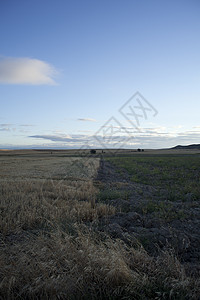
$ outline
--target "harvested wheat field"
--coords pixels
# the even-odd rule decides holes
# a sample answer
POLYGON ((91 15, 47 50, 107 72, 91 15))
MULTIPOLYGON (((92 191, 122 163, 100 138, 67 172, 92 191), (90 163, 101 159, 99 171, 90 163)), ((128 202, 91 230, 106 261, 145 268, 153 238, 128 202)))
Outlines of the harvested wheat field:
MULTIPOLYGON (((197 259, 193 261, 194 269, 189 262, 185 263, 179 258, 178 252, 168 240, 169 244, 163 242, 163 247, 156 241, 151 240, 149 236, 144 234, 148 228, 156 228, 155 222, 159 221, 159 228, 173 228, 171 221, 177 220, 183 222, 185 211, 177 215, 172 214, 168 202, 158 207, 158 202, 144 202, 157 192, 157 188, 148 182, 141 182, 135 177, 131 179, 127 169, 130 164, 122 160, 112 161, 111 157, 89 156, 80 156, 71 152, 60 152, 14 151, 2 151, 0 155, 0 289, 1 299, 199 299, 200 284, 197 259), (148 216, 151 224, 147 222, 148 216)), ((196 208, 198 195, 197 190, 192 203, 196 208)), ((136 166, 134 173, 140 168, 136 166)))

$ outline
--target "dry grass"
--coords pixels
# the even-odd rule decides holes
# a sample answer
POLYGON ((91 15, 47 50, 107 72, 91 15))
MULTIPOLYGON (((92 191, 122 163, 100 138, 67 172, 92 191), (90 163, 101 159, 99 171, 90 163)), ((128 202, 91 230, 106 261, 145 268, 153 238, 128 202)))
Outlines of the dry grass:
POLYGON ((37 236, 28 236, 19 243, 14 243, 6 247, 2 247, 1 254, 1 273, 2 279, 0 288, 2 299, 73 299, 198 299, 198 293, 199 283, 187 277, 178 261, 173 256, 168 253, 163 253, 159 259, 153 259, 142 249, 127 248, 122 242, 118 241, 114 242, 107 237, 104 242, 96 237, 94 233, 90 233, 84 228, 81 229, 80 225, 74 225, 75 236, 70 235, 60 230, 56 230, 48 235, 40 234, 37 236))
POLYGON ((31 180, 29 179, 37 180, 46 179, 65 180, 71 177, 76 177, 77 179, 84 178, 86 179, 95 177, 99 164, 99 158, 77 157, 70 157, 40 156, 6 156, 0 155, 0 181, 21 180, 31 180))
MULTIPOLYGON (((135 248, 126 246, 121 240, 113 240, 104 234, 96 231, 94 225, 101 218, 115 213, 114 207, 94 202, 98 191, 93 184, 92 178, 97 170, 90 171, 91 165, 87 160, 85 167, 88 171, 84 171, 85 176, 65 176, 58 180, 58 167, 53 173, 53 179, 33 179, 32 175, 28 178, 16 178, 15 174, 9 177, 9 181, 3 179, 0 184, 0 208, 1 212, 0 227, 0 299, 7 299, 198 299, 199 282, 186 276, 183 268, 172 253, 163 253, 157 258, 152 258, 139 246, 135 248)), ((52 166, 50 163, 49 172, 52 166)), ((34 170, 29 173, 33 174, 34 170)))
POLYGON ((94 221, 100 217, 115 213, 114 207, 100 203, 95 205, 95 199, 97 191, 93 185, 91 180, 77 181, 70 180, 61 183, 50 180, 46 180, 45 182, 29 181, 25 182, 10 182, 8 183, 2 182, 0 188, 0 209, 1 213, 0 218, 0 230, 3 235, 22 230, 26 230, 39 229, 53 226, 53 227, 61 225, 67 220, 71 222, 94 221))

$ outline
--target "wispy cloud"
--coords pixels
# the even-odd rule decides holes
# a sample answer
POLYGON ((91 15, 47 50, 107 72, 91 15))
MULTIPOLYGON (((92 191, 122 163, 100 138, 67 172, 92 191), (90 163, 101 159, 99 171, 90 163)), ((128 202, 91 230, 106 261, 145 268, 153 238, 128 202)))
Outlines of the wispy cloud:
POLYGON ((88 122, 86 121, 91 122, 97 122, 97 120, 90 118, 79 118, 76 120, 81 121, 88 122))
POLYGON ((78 130, 78 132, 87 133, 92 133, 92 131, 90 130, 78 130))
POLYGON ((0 127, 9 127, 13 125, 14 124, 7 123, 5 124, 0 124, 0 127))
POLYGON ((122 135, 106 136, 106 140, 102 135, 95 136, 87 135, 79 134, 81 135, 75 134, 70 136, 62 134, 48 135, 37 135, 29 136, 29 138, 42 139, 48 141, 54 142, 54 145, 59 147, 59 145, 63 147, 80 148, 85 145, 87 145, 98 148, 113 148, 117 147, 122 143, 123 147, 128 148, 142 147, 147 149, 148 148, 166 148, 181 144, 185 145, 194 143, 198 143, 199 137, 199 133, 190 131, 192 132, 172 133, 174 134, 168 132, 164 133, 142 133, 137 135, 133 134, 127 141, 127 135, 122 135), (96 136, 99 140, 97 142, 96 136))
POLYGON ((56 83, 53 78, 58 73, 54 67, 46 62, 37 59, 27 58, 0 57, 0 83, 5 84, 20 84, 43 85, 55 85, 56 83))
POLYGON ((19 126, 24 127, 33 127, 35 125, 29 124, 22 124, 19 126))
POLYGON ((87 140, 86 136, 82 135, 75 135, 71 136, 63 134, 58 134, 56 135, 37 135, 29 136, 30 138, 43 139, 52 141, 57 142, 74 142, 72 143, 81 142, 85 142, 87 140))
POLYGON ((2 127, 4 128, 0 128, 0 131, 10 131, 10 128, 2 127))

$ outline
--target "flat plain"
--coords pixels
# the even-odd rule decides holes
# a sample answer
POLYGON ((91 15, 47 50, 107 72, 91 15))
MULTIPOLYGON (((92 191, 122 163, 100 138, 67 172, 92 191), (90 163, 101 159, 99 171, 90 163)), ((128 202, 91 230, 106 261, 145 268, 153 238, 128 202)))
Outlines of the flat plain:
POLYGON ((96 155, 90 155, 89 150, 80 151, 70 150, 65 151, 45 150, 19 150, 17 151, 0 151, 0 281, 0 291, 1 299, 199 299, 200 282, 199 278, 200 272, 200 209, 199 205, 200 197, 200 152, 193 150, 148 150, 142 153, 131 150, 120 150, 114 155, 107 149, 103 155, 100 149, 96 155))

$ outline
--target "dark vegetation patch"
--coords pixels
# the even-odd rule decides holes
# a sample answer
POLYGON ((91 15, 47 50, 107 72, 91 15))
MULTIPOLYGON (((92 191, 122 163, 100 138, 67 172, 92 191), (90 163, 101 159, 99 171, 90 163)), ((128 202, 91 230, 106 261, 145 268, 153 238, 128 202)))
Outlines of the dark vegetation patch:
POLYGON ((121 157, 105 158, 101 165, 98 178, 103 183, 98 197, 98 201, 105 201, 116 207, 117 213, 107 219, 103 229, 107 231, 114 237, 118 237, 129 243, 139 240, 149 254, 154 256, 158 255, 161 250, 172 249, 177 256, 184 265, 188 274, 200 275, 200 235, 199 231, 200 225, 200 209, 199 205, 200 197, 200 157, 197 155, 179 155, 175 156, 169 155, 159 155, 161 156, 125 157, 121 157))
POLYGON ((109 158, 109 161, 119 168, 119 174, 121 169, 125 169, 128 173, 130 177, 131 181, 156 187, 159 191, 164 193, 163 197, 169 198, 171 200, 178 200, 187 201, 196 200, 200 199, 200 155, 193 155, 183 156, 179 155, 175 156, 171 155, 161 155, 163 156, 129 157, 119 157, 109 158))

